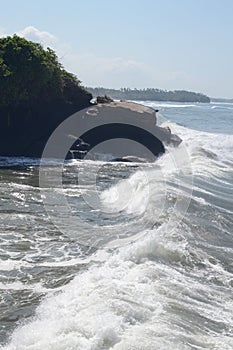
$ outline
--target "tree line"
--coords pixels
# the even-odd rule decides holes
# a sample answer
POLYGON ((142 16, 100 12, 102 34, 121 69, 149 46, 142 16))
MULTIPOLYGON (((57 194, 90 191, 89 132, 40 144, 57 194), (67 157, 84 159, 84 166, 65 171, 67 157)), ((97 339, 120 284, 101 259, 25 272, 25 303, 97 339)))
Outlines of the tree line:
POLYGON ((106 95, 114 99, 140 100, 157 101, 164 101, 187 102, 197 102, 208 103, 210 102, 210 98, 202 93, 198 93, 184 90, 179 90, 171 91, 154 88, 138 89, 122 88, 118 90, 116 89, 111 89, 100 87, 94 87, 96 88, 89 87, 85 87, 94 97, 106 95))

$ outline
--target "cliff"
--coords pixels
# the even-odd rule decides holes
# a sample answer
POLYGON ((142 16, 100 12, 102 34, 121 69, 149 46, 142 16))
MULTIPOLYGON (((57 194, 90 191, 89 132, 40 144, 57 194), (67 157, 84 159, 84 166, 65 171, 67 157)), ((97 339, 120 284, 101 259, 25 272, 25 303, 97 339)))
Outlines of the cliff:
POLYGON ((46 50, 39 44, 26 40, 15 35, 14 37, 0 38, 0 156, 21 156, 40 157, 44 147, 49 137, 56 127, 70 115, 82 109, 90 106, 90 101, 93 96, 83 88, 76 76, 66 71, 58 61, 56 54, 49 48, 46 50))
POLYGON ((43 49, 41 45, 16 36, 0 38, 0 156, 20 156, 41 158, 42 154, 47 157, 54 157, 63 159, 68 157, 83 158, 87 155, 95 157, 94 153, 111 154, 110 159, 125 159, 129 156, 138 157, 151 160, 165 152, 164 143, 177 145, 182 141, 177 136, 172 134, 170 130, 156 126, 156 110, 134 103, 123 101, 117 102, 105 97, 98 97, 96 105, 91 104, 92 95, 83 88, 76 76, 66 71, 58 61, 56 54, 50 49, 43 49), (55 143, 50 144, 51 136, 56 139, 55 143))
POLYGON ((140 104, 126 101, 113 101, 106 97, 102 97, 97 100, 102 101, 80 112, 75 113, 66 120, 58 127, 53 135, 49 140, 43 153, 43 158, 52 158, 65 159, 67 155, 79 159, 104 160, 108 161, 115 160, 128 161, 133 159, 139 161, 153 161, 165 152, 165 145, 178 146, 182 141, 179 137, 173 134, 169 128, 160 127, 156 125, 157 118, 155 110, 140 104))

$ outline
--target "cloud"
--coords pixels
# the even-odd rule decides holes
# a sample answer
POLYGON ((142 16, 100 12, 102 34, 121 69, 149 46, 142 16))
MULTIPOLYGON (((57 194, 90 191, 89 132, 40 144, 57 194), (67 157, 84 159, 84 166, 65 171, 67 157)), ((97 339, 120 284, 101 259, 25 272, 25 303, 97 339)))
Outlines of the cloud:
POLYGON ((123 72, 130 70, 144 69, 145 65, 141 62, 129 59, 127 59, 120 57, 102 57, 92 54, 79 54, 75 55, 70 55, 67 59, 67 63, 69 62, 73 64, 84 66, 87 66, 90 70, 96 69, 100 70, 105 73, 116 72, 118 73, 123 72))
POLYGON ((96 57, 95 55, 94 59, 97 60, 98 64, 101 65, 106 72, 111 71, 116 71, 120 72, 128 70, 143 69, 144 69, 144 64, 138 61, 133 60, 129 59, 125 59, 121 57, 106 58, 100 57, 96 57))
POLYGON ((73 47, 66 43, 61 42, 56 36, 49 32, 40 30, 33 26, 28 26, 23 29, 16 32, 16 34, 29 40, 41 43, 45 47, 49 47, 54 49, 64 67, 72 73, 77 74, 78 78, 82 80, 84 85, 98 86, 102 85, 111 87, 134 86, 136 87, 144 80, 147 69, 146 65, 142 62, 130 58, 116 57, 101 57, 92 53, 85 53, 75 52, 73 47))
POLYGON ((21 37, 23 37, 27 39, 32 41, 39 42, 44 45, 49 45, 54 44, 59 40, 54 35, 46 31, 41 31, 36 28, 32 26, 28 26, 22 30, 17 32, 16 34, 21 37))
POLYGON ((85 85, 96 86, 120 87, 127 86, 138 86, 138 84, 142 82, 147 74, 148 68, 143 62, 138 61, 131 59, 120 57, 101 57, 94 54, 71 54, 64 57, 63 62, 62 62, 67 69, 77 74, 80 79, 82 80, 85 85))
POLYGON ((55 51, 60 61, 67 70, 77 75, 85 86, 102 86, 115 88, 126 87, 136 87, 140 88, 154 86, 161 86, 162 76, 161 72, 152 68, 144 63, 132 58, 124 57, 104 57, 96 55, 92 52, 82 53, 75 51, 74 47, 59 40, 56 36, 49 32, 40 30, 33 26, 28 26, 23 29, 16 32, 16 34, 29 40, 41 43, 45 47, 50 47, 55 51))
MULTIPOLYGON (((75 47, 61 41, 56 36, 49 32, 40 30, 33 26, 28 26, 16 33, 16 34, 29 40, 41 43, 45 47, 50 47, 55 51, 60 61, 67 70, 77 75, 85 86, 102 86, 116 88, 124 87, 139 88, 152 87, 176 89, 198 85, 194 78, 184 71, 163 71, 154 65, 147 65, 143 62, 131 58, 119 56, 120 57, 104 57, 96 55, 92 52, 82 53, 75 51, 75 47)), ((7 35, 4 29, 0 28, 0 35, 7 35)))
POLYGON ((181 89, 185 87, 188 89, 190 82, 196 83, 195 78, 191 75, 184 71, 162 70, 152 65, 147 65, 143 62, 122 57, 101 57, 94 54, 76 54, 71 52, 69 55, 65 55, 62 60, 63 65, 70 71, 76 74, 85 86, 103 86, 113 88, 128 87, 135 88, 133 87, 140 88, 153 87, 165 89, 181 89))

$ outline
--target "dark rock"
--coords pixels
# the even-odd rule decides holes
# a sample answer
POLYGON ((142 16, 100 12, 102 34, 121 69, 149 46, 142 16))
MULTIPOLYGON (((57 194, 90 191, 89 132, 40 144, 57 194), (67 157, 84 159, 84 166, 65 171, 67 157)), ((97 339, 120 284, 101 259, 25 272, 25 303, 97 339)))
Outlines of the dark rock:
MULTIPOLYGON (((169 128, 161 128, 156 125, 156 110, 136 103, 124 101, 117 102, 110 99, 106 96, 99 99, 97 104, 94 105, 90 103, 91 95, 85 94, 74 103, 61 101, 55 101, 47 103, 35 104, 29 107, 22 104, 11 109, 7 108, 0 108, 0 156, 21 156, 41 158, 45 146, 50 136, 59 125, 72 115, 76 118, 77 130, 73 132, 78 134, 78 136, 73 135, 74 141, 66 155, 67 158, 75 158, 84 159, 87 155, 95 159, 95 147, 98 147, 98 152, 102 154, 110 154, 109 160, 114 159, 129 161, 129 157, 133 157, 145 159, 153 161, 157 157, 165 152, 164 144, 178 145, 181 141, 179 137, 172 134, 169 128), (109 142, 107 148, 104 142, 109 142)), ((55 148, 52 154, 47 156, 55 157, 58 154, 55 148)), ((62 136, 68 138, 71 136, 67 134, 62 136)))
POLYGON ((52 133, 58 126, 62 122, 71 115, 78 111, 90 106, 91 95, 85 95, 74 103, 62 101, 54 101, 47 103, 41 101, 41 104, 36 103, 29 107, 28 105, 21 104, 15 107, 0 108, 0 156, 17 156, 36 157, 40 158, 47 141, 52 133))
POLYGON ((140 159, 153 161, 157 157, 165 152, 164 144, 168 144, 176 147, 182 140, 177 136, 172 134, 170 128, 164 128, 156 126, 156 110, 136 103, 124 101, 104 101, 103 103, 99 103, 89 108, 83 113, 79 125, 80 132, 83 127, 83 132, 79 137, 78 141, 75 142, 71 148, 73 157, 82 159, 89 155, 91 159, 95 159, 95 146, 100 154, 109 155, 109 160, 114 161, 121 161, 128 162, 140 159), (107 140, 108 145, 104 144, 107 140))
POLYGON ((96 99, 97 104, 104 103, 108 103, 113 102, 115 101, 106 95, 104 96, 98 96, 96 99))

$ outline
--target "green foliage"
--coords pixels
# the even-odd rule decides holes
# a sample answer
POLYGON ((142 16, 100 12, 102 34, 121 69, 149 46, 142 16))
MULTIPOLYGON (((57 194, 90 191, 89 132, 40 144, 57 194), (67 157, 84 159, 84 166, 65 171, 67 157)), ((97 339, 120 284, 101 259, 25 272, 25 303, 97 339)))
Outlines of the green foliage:
POLYGON ((49 48, 45 50, 40 44, 29 41, 16 35, 11 37, 0 38, 0 106, 16 105, 22 102, 30 104, 36 101, 50 101, 56 99, 65 99, 65 91, 68 87, 72 87, 73 95, 81 91, 80 81, 72 74, 65 71, 60 63, 54 51, 49 48))
POLYGON ((107 89, 101 87, 97 88, 87 88, 88 91, 93 94, 94 97, 106 95, 114 99, 140 100, 161 101, 165 101, 188 102, 210 102, 209 97, 200 93, 198 93, 182 90, 170 91, 166 91, 159 89, 152 88, 142 89, 135 89, 123 88, 119 90, 111 89, 107 89))

